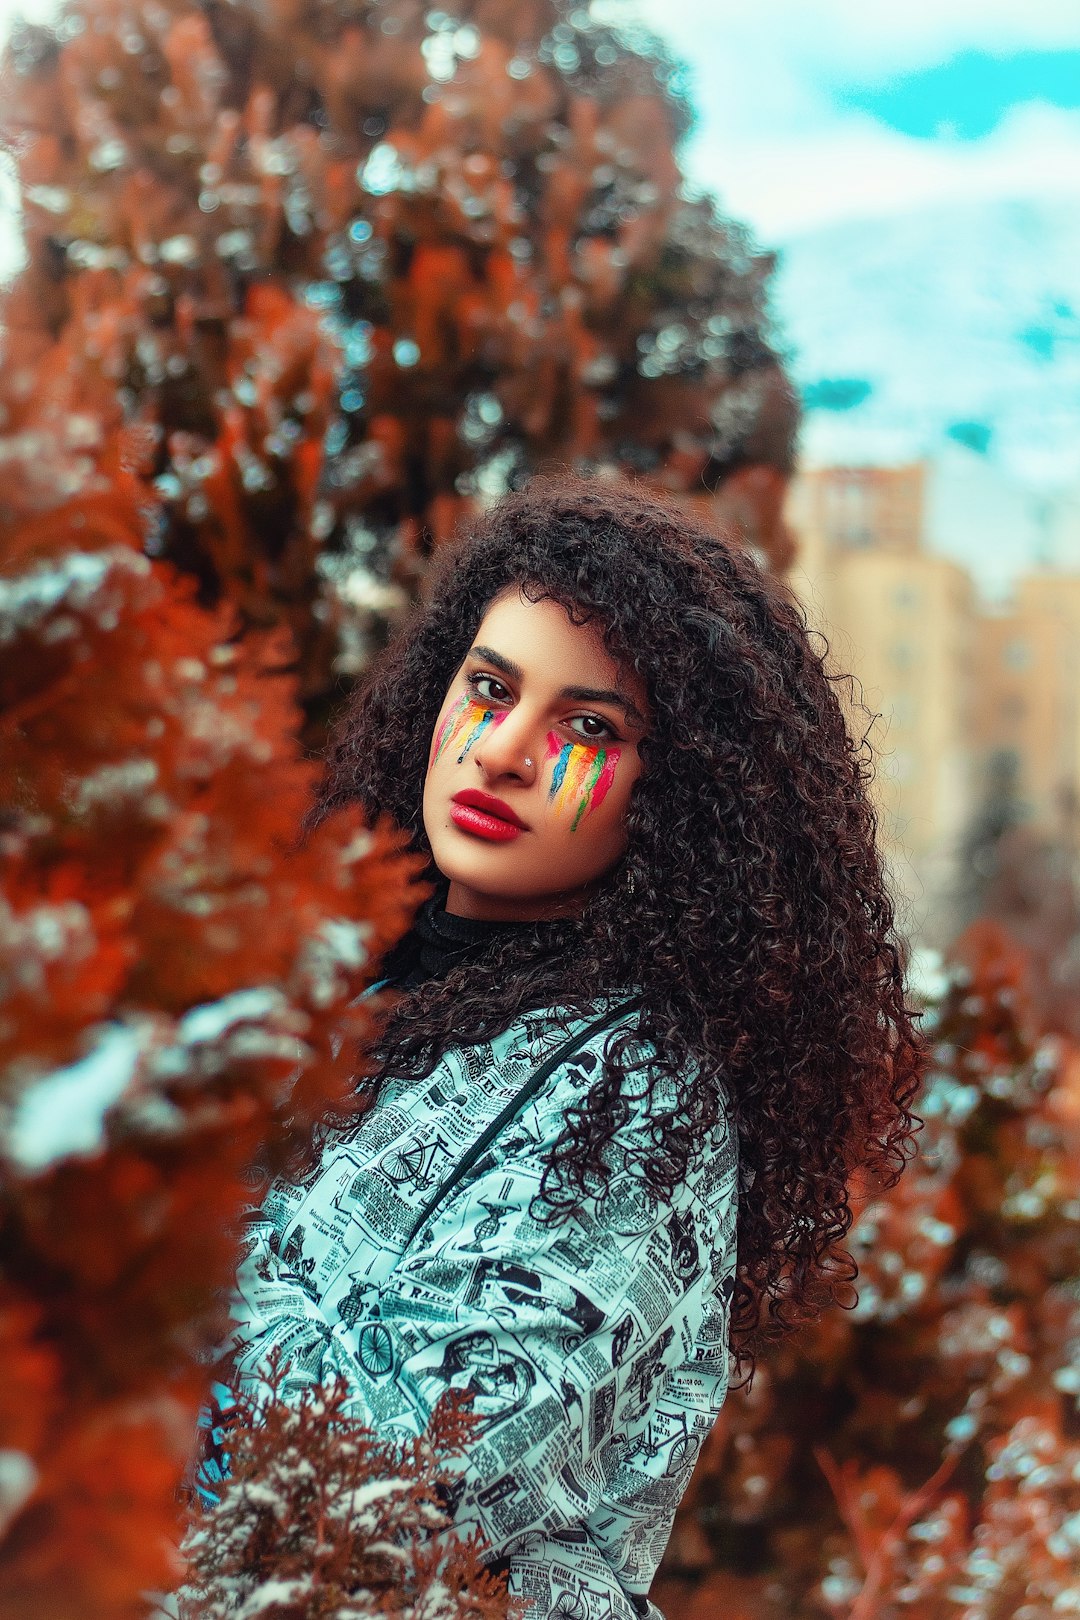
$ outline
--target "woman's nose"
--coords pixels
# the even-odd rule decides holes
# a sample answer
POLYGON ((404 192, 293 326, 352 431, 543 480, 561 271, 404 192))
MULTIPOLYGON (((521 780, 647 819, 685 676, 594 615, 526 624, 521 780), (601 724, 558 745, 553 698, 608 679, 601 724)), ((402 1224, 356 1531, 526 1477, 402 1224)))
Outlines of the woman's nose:
POLYGON ((524 780, 532 780, 538 765, 541 744, 540 727, 519 707, 491 722, 477 739, 472 750, 473 755, 487 776, 494 778, 507 774, 513 774, 524 780))

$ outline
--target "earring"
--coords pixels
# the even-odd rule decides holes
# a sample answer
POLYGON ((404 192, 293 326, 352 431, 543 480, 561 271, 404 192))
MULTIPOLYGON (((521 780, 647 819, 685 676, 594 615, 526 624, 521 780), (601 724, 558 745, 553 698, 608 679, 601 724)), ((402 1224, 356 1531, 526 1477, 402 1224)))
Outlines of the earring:
POLYGON ((627 880, 627 891, 631 896, 635 891, 635 881, 632 873, 628 873, 627 880))

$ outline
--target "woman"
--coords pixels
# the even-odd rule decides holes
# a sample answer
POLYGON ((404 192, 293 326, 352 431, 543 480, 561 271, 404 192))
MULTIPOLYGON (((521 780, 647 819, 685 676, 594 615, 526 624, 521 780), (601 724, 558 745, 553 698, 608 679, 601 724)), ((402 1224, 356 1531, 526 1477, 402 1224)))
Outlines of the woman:
POLYGON ((846 1185, 859 1167, 895 1175, 905 1160, 918 1055, 866 791, 867 772, 797 606, 750 558, 650 497, 596 482, 547 479, 507 497, 436 561, 426 602, 355 696, 336 737, 322 812, 348 801, 391 814, 429 859, 434 892, 384 970, 398 996, 380 1040, 377 1074, 352 1119, 330 1123, 304 1174, 276 1181, 252 1224, 235 1304, 234 1361, 240 1384, 256 1389, 275 1347, 287 1368, 284 1391, 337 1374, 349 1381, 354 1416, 385 1434, 417 1434, 447 1387, 471 1389, 478 1423, 453 1507, 462 1528, 479 1524, 532 1616, 626 1617, 650 1613, 647 1593, 698 1450, 726 1394, 729 1352, 750 1366, 764 1331, 809 1317, 852 1275, 840 1245, 850 1223, 846 1185))

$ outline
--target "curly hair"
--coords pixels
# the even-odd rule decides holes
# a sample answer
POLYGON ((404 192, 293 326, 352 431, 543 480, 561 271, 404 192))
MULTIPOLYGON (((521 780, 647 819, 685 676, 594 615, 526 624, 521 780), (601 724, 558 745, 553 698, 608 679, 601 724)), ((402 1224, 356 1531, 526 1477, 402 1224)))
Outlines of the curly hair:
POLYGON ((422 797, 433 724, 488 605, 507 586, 560 603, 577 623, 594 621, 612 658, 644 681, 653 715, 627 811, 628 849, 580 915, 518 928, 496 939, 481 956, 402 996, 390 1013, 378 1054, 383 1073, 426 1074, 447 1048, 490 1039, 527 1007, 586 1012, 600 987, 638 986, 644 994, 636 1029, 611 1038, 600 1074, 568 1117, 548 1168, 542 1193, 555 1219, 605 1182, 608 1144, 630 1114, 630 1054, 647 1042, 646 1118, 636 1168, 661 1198, 671 1198, 703 1137, 727 1110, 738 1133, 740 1171, 737 1280, 732 1305, 732 1346, 749 1366, 764 1339, 811 1316, 848 1289, 856 1268, 842 1245, 852 1220, 847 1187, 857 1169, 894 1181, 911 1154, 922 1046, 904 993, 902 952, 878 852, 867 746, 850 735, 829 673, 792 595, 738 546, 705 531, 674 506, 624 485, 553 475, 534 479, 476 519, 467 535, 437 555, 422 605, 355 691, 335 727, 317 820, 347 801, 390 815, 429 859, 428 877, 439 882, 422 822, 422 797))

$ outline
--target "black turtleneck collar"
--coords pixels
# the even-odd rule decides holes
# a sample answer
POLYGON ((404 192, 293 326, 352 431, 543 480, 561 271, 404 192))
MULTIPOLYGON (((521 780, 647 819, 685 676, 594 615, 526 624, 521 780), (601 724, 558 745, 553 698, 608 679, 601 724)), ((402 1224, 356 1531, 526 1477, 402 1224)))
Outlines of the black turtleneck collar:
POLYGON ((508 936, 533 924, 526 922, 479 920, 451 914, 444 909, 449 885, 444 883, 423 903, 410 930, 386 956, 383 966, 383 976, 390 979, 396 989, 408 990, 433 979, 443 978, 455 966, 480 955, 494 939, 508 936))

